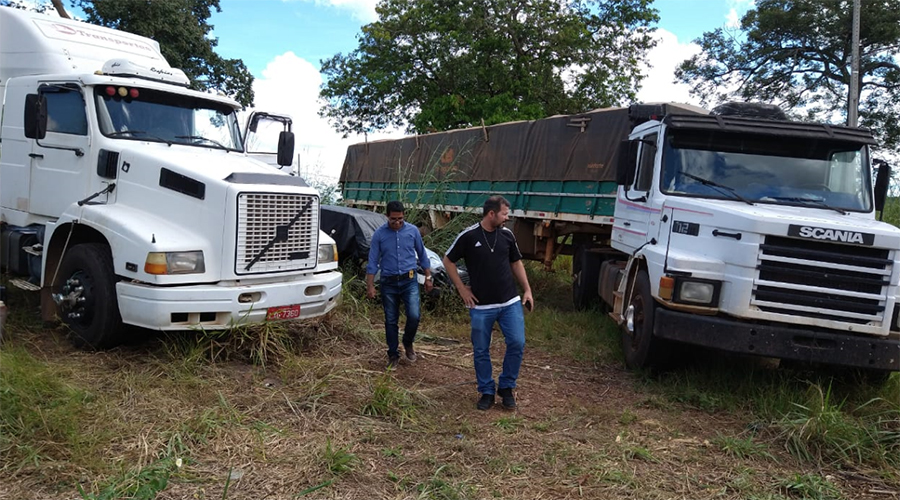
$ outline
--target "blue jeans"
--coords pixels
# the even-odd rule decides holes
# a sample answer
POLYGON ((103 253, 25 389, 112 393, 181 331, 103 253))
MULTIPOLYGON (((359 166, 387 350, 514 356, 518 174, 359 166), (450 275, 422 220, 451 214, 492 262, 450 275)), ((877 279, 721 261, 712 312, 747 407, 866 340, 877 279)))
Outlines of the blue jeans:
POLYGON ((492 373, 492 367, 490 355, 490 349, 493 325, 498 323, 506 341, 506 349, 501 373, 499 377, 499 389, 515 388, 523 356, 525 341, 525 329, 523 309, 521 303, 517 302, 504 307, 489 309, 470 309, 471 327, 471 338, 474 353, 473 357, 478 389, 481 394, 496 394, 496 388, 492 373))
POLYGON ((420 305, 419 286, 416 279, 407 279, 400 281, 381 281, 380 288, 385 317, 385 331, 389 357, 399 356, 398 347, 400 304, 402 300, 406 313, 406 321, 404 329, 403 342, 406 346, 412 344, 415 338, 420 319, 420 305))

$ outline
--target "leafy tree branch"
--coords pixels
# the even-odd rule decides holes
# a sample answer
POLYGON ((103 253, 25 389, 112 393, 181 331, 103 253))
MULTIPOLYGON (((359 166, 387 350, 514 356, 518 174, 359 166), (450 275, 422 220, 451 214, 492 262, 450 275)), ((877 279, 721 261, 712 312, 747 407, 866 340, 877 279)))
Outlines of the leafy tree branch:
MULTIPOLYGON (((852 0, 757 0, 755 7, 742 18, 739 30, 732 32, 720 29, 704 33, 696 42, 701 46, 702 52, 683 62, 676 71, 676 80, 693 86, 692 94, 699 97, 707 107, 728 100, 753 100, 780 104, 796 115, 827 122, 845 119, 851 75, 852 0)), ((860 125, 872 129, 884 149, 900 151, 900 90, 900 0, 863 0, 861 4, 860 33, 860 125)))
POLYGON ((390 127, 402 127, 420 133, 515 120, 539 118, 560 113, 575 113, 599 107, 625 103, 634 99, 642 77, 639 67, 654 43, 651 25, 659 19, 655 10, 650 7, 651 0, 381 0, 376 9, 380 20, 362 27, 356 50, 348 54, 337 54, 320 62, 326 81, 319 94, 323 104, 320 112, 341 133, 362 133, 390 127))

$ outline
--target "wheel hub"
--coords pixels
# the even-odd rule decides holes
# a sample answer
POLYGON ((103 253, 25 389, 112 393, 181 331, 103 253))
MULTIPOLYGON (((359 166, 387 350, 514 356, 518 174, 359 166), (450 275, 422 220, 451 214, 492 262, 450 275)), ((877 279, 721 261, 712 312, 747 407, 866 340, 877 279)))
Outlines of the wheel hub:
POLYGON ((90 290, 90 281, 83 273, 79 272, 72 275, 61 288, 60 292, 52 295, 53 300, 62 310, 68 320, 80 322, 85 319, 87 315, 86 306, 89 296, 90 290))
POLYGON ((625 312, 625 326, 628 333, 633 336, 635 332, 634 315, 634 305, 630 304, 627 308, 625 312))

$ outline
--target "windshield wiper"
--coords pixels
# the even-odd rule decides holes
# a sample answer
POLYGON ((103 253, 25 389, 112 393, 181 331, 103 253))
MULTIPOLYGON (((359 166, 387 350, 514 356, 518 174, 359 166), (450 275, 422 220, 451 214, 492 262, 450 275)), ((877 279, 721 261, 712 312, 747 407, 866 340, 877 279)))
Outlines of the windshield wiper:
POLYGON ((697 181, 704 185, 707 185, 717 189, 721 192, 732 195, 735 198, 748 204, 754 207, 754 203, 736 192, 735 188, 714 182, 714 181, 685 172, 679 170, 676 173, 697 181))
POLYGON ((117 137, 129 135, 134 136, 146 136, 147 138, 154 139, 158 141, 163 142, 170 146, 172 145, 172 142, 157 136, 149 134, 145 131, 137 130, 123 130, 121 131, 115 131, 105 135, 109 137, 117 137))
POLYGON ((176 139, 187 139, 197 141, 204 141, 213 144, 222 149, 229 150, 229 148, 217 141, 212 139, 201 136, 193 135, 188 135, 184 136, 175 136, 176 139))
POLYGON ((847 215, 847 211, 841 208, 832 206, 824 202, 824 200, 819 198, 788 197, 768 196, 764 198, 780 201, 784 201, 806 203, 813 203, 827 209, 833 210, 843 215, 847 215))

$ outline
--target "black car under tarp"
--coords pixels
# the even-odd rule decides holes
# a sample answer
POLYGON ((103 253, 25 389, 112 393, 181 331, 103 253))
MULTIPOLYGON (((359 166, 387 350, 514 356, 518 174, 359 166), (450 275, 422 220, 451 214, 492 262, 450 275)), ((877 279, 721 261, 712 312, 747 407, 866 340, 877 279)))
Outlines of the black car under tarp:
POLYGON ((388 219, 385 215, 366 210, 347 207, 328 205, 322 205, 320 209, 321 217, 321 229, 335 240, 338 248, 339 263, 342 267, 347 261, 367 261, 372 236, 377 229, 386 223, 388 219))
MULTIPOLYGON (((350 270, 367 261, 372 237, 375 231, 389 220, 385 215, 366 210, 332 205, 322 205, 320 209, 321 219, 321 229, 335 240, 338 249, 340 266, 347 269, 346 265, 350 264, 350 270)), ((426 247, 426 251, 434 279, 435 290, 431 294, 437 296, 440 288, 447 287, 452 288, 452 284, 441 261, 441 256, 426 247)), ((464 284, 468 284, 469 278, 464 264, 460 263, 458 267, 459 275, 464 284)), ((424 272, 420 267, 417 271, 419 284, 424 284, 424 272)), ((361 268, 356 268, 360 273, 365 271, 361 268)))

